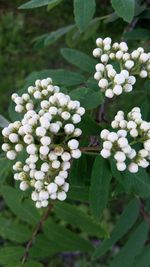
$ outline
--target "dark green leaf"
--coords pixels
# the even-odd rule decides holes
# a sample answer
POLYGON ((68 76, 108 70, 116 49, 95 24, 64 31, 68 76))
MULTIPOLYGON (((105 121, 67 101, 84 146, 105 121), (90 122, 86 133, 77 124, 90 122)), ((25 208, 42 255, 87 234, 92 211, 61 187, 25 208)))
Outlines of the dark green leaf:
POLYGON ((94 217, 98 222, 107 204, 109 191, 110 182, 112 177, 109 166, 108 161, 107 161, 100 156, 97 156, 94 163, 92 170, 91 184, 90 189, 90 203, 91 211, 94 217))
POLYGON ((79 125, 79 126, 83 132, 83 135, 99 135, 99 134, 101 130, 100 126, 87 114, 83 116, 82 121, 79 125))
POLYGON ((84 202, 88 202, 89 200, 89 187, 87 186, 70 186, 70 188, 68 194, 68 198, 72 200, 75 200, 84 202))
POLYGON ((4 265, 9 264, 13 264, 14 267, 15 263, 18 263, 19 259, 23 256, 24 250, 24 248, 19 246, 10 246, 2 248, 0 250, 0 264, 4 265))
POLYGON ((2 154, 1 156, 0 154, 0 183, 3 183, 7 177, 9 173, 10 173, 12 168, 13 162, 9 160, 2 154))
POLYGON ((128 40, 148 40, 150 37, 150 30, 149 30, 142 28, 139 28, 135 29, 131 31, 127 32, 124 34, 124 38, 128 40))
POLYGON ((95 12, 95 6, 96 8, 95 0, 74 0, 74 10, 75 20, 76 24, 80 31, 81 32, 86 31, 84 30, 88 27, 89 23, 93 17, 95 12))
MULTIPOLYGON (((130 236, 129 240, 128 240, 124 246, 113 260, 110 264, 109 267, 128 267, 132 266, 133 263, 135 258, 141 251, 144 245, 147 238, 148 230, 148 226, 147 222, 142 222, 130 236)), ((143 267, 142 265, 141 267, 143 267)))
POLYGON ((150 178, 146 171, 147 170, 145 170, 141 168, 139 170, 137 173, 131 173, 128 171, 121 172, 117 171, 117 170, 114 164, 112 164, 112 172, 114 177, 123 185, 126 190, 127 191, 131 193, 135 193, 142 197, 146 197, 150 196, 150 178))
POLYGON ((31 248, 29 252, 30 257, 34 259, 46 259, 44 258, 49 257, 54 254, 62 250, 62 246, 60 245, 59 247, 58 242, 55 242, 55 239, 52 243, 51 241, 47 239, 46 235, 42 234, 39 234, 36 238, 34 244, 31 248))
POLYGON ((9 219, 0 218, 0 236, 5 239, 6 239, 19 243, 23 243, 27 241, 28 241, 31 236, 31 232, 27 226, 21 224, 16 222, 9 219))
POLYGON ((20 190, 15 189, 8 186, 4 186, 1 188, 1 192, 6 203, 13 213, 21 219, 19 220, 22 220, 29 223, 30 224, 35 224, 39 221, 40 217, 40 216, 37 210, 32 202, 28 200, 22 201, 22 192, 20 192, 20 190))
POLYGON ((86 240, 82 238, 76 234, 67 229, 63 226, 59 225, 55 223, 50 220, 47 220, 43 228, 43 230, 47 238, 53 243, 53 242, 59 246, 59 247, 61 246, 62 247, 61 251, 92 251, 93 249, 92 245, 86 240))
POLYGON ((126 22, 131 22, 131 20, 132 20, 134 16, 135 0, 125 0, 127 1, 121 0, 111 0, 111 3, 114 9, 118 15, 118 16, 123 18, 126 22))
POLYGON ((1 115, 0 116, 0 127, 3 128, 8 126, 10 122, 4 117, 1 115))
POLYGON ((106 240, 98 247, 94 253, 93 257, 95 258, 100 257, 106 252, 119 240, 126 234, 133 225, 137 219, 138 217, 140 204, 138 200, 134 199, 128 205, 120 217, 112 233, 110 238, 106 240))
POLYGON ((96 92, 89 88, 84 87, 80 87, 80 88, 72 90, 70 93, 71 98, 75 99, 80 101, 81 105, 82 106, 87 110, 93 109, 99 106, 103 101, 103 96, 101 92, 100 91, 96 92))
POLYGON ((31 9, 44 6, 49 5, 49 6, 53 5, 51 6, 55 5, 55 6, 64 0, 32 0, 28 2, 25 2, 27 3, 21 5, 20 7, 19 5, 19 9, 31 9))
POLYGON ((73 29, 74 29, 75 25, 70 25, 65 27, 64 27, 57 30, 53 32, 50 33, 50 35, 49 33, 45 39, 44 44, 47 45, 45 46, 50 45, 58 40, 67 33, 73 29))
POLYGON ((92 218, 85 213, 83 212, 77 207, 73 205, 66 203, 57 203, 55 206, 55 207, 54 211, 58 218, 59 218, 65 221, 70 224, 77 226, 80 229, 86 233, 91 234, 89 235, 103 236, 106 234, 105 232, 102 228, 100 224, 94 222, 92 218))
POLYGON ((145 247, 140 255, 136 257, 136 258, 132 266, 133 267, 149 267, 150 265, 150 247, 149 245, 145 247))
POLYGON ((61 48, 61 53, 64 58, 70 63, 87 72, 89 72, 93 73, 95 68, 96 62, 96 61, 87 55, 82 52, 79 51, 74 49, 67 48, 63 48, 62 50, 61 48))
POLYGON ((26 78, 27 83, 26 87, 33 84, 34 83, 36 79, 43 79, 49 77, 51 77, 53 80, 53 82, 59 84, 57 85, 71 86, 80 84, 84 82, 84 77, 80 74, 75 72, 71 72, 63 69, 58 69, 56 70, 45 70, 38 72, 34 72, 26 78))

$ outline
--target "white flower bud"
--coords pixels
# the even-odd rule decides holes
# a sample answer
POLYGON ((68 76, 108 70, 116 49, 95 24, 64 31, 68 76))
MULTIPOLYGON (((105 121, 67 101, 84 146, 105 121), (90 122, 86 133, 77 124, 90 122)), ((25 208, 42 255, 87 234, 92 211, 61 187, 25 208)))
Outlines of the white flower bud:
POLYGON ((132 162, 128 167, 128 170, 132 173, 137 173, 138 171, 138 165, 136 163, 132 162))
POLYGON ((55 159, 52 163, 52 168, 57 169, 59 169, 60 165, 60 161, 56 160, 55 159))
POLYGON ((67 196, 65 192, 63 190, 62 192, 58 192, 57 196, 58 200, 63 201, 65 200, 67 196))
POLYGON ((127 159, 126 158, 125 154, 121 151, 117 151, 114 156, 114 158, 117 159, 115 160, 119 162, 123 162, 127 159))
POLYGON ((44 172, 40 171, 36 171, 35 174, 35 179, 38 180, 43 180, 45 175, 44 172))
POLYGON ((112 146, 112 142, 108 141, 104 141, 103 145, 103 149, 104 148, 108 150, 111 150, 112 146))
POLYGON ((126 164, 123 162, 118 162, 117 161, 116 166, 119 171, 124 171, 126 168, 126 164))
POLYGON ((68 142, 68 147, 71 149, 77 149, 79 145, 79 142, 75 139, 73 139, 68 142))
POLYGON ((111 89, 107 89, 105 92, 105 96, 108 98, 113 98, 114 94, 113 90, 111 89))
POLYGON ((15 151, 13 150, 11 150, 6 153, 6 157, 11 160, 14 160, 15 159, 17 155, 15 151))
POLYGON ((75 128, 73 124, 66 124, 64 128, 65 133, 68 134, 72 134, 73 133, 75 128))
POLYGON ((80 158, 81 156, 81 151, 79 149, 75 149, 71 151, 71 156, 76 159, 80 158))
POLYGON ((100 57, 102 50, 99 48, 95 48, 93 51, 93 56, 97 58, 100 57))
POLYGON ((130 70, 131 69, 132 69, 134 65, 134 61, 131 60, 127 60, 125 63, 125 67, 130 70))
POLYGON ((60 177, 61 176, 56 176, 54 182, 55 180, 55 182, 58 186, 62 186, 65 182, 64 178, 60 177))
POLYGON ((104 149, 102 149, 100 153, 103 158, 107 158, 111 156, 110 150, 104 149))
POLYGON ((23 181, 19 184, 21 185, 19 186, 22 191, 24 191, 29 188, 29 184, 28 186, 27 182, 23 181))
POLYGON ((50 195, 56 193, 58 189, 58 186, 54 183, 50 183, 47 187, 47 189, 50 195))

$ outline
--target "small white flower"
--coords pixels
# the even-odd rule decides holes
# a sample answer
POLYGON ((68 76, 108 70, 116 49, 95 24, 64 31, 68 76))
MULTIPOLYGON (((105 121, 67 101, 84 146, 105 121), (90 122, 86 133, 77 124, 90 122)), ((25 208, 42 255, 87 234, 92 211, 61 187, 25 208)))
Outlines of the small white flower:
POLYGON ((132 173, 137 173, 138 171, 138 165, 136 163, 132 162, 128 167, 128 170, 132 173))
POLYGON ((58 188, 58 186, 54 183, 50 183, 47 187, 47 189, 50 195, 56 193, 58 188))
POLYGON ((62 192, 58 192, 57 196, 58 200, 63 201, 65 200, 67 196, 65 192, 63 190, 62 192))
POLYGON ((103 158, 107 158, 111 156, 111 154, 110 150, 104 149, 102 149, 100 153, 103 158))

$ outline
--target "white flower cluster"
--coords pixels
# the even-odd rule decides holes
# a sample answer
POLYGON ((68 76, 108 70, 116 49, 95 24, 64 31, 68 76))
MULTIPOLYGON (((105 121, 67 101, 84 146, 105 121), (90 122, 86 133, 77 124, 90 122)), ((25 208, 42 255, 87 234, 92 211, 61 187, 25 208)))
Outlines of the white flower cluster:
POLYGON ((96 71, 94 77, 98 82, 98 84, 102 92, 104 92, 106 97, 111 98, 115 95, 120 95, 124 92, 131 92, 136 81, 135 74, 142 78, 146 78, 146 77, 150 76, 150 53, 146 53, 142 47, 140 47, 130 53, 128 51, 128 47, 126 43, 122 42, 118 43, 116 42, 112 44, 112 39, 108 37, 104 39, 100 38, 96 40, 97 49, 96 47, 93 51, 93 56, 100 59, 100 63, 96 64, 96 71), (114 66, 114 61, 120 69, 118 73, 114 66))
POLYGON ((100 153, 103 158, 108 158, 112 155, 116 161, 116 166, 119 171, 124 171, 128 166, 128 170, 132 173, 138 172, 139 167, 145 168, 149 166, 150 154, 150 122, 144 121, 142 118, 141 111, 139 107, 135 107, 127 114, 127 120, 125 120, 123 111, 118 111, 118 112, 111 124, 112 128, 117 130, 117 132, 113 131, 109 131, 106 129, 102 130, 100 137, 104 140, 103 144, 103 148, 100 153))
POLYGON ((69 189, 69 185, 66 181, 68 175, 68 171, 70 167, 70 161, 72 158, 76 159, 80 157, 81 153, 79 149, 79 142, 75 139, 80 136, 82 132, 81 129, 75 126, 81 121, 81 116, 85 113, 85 109, 80 106, 80 101, 72 101, 69 96, 60 92, 60 88, 58 86, 54 86, 51 78, 40 80, 36 80, 35 85, 28 88, 28 92, 20 96, 13 94, 11 99, 16 103, 15 111, 24 113, 21 121, 16 121, 3 129, 2 133, 4 137, 4 143, 2 146, 2 150, 6 152, 7 159, 15 160, 19 152, 25 149, 25 154, 26 158, 24 162, 18 160, 14 165, 13 168, 16 173, 14 175, 14 179, 21 181, 20 185, 20 189, 24 191, 29 187, 33 187, 33 191, 31 197, 36 203, 36 208, 47 207, 49 198, 53 200, 57 199, 62 201, 66 199, 66 194, 69 189))

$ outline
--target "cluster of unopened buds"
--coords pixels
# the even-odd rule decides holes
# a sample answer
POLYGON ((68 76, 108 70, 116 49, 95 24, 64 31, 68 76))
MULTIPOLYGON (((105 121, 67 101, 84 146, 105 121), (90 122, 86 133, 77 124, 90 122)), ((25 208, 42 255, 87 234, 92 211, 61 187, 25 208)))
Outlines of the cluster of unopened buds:
POLYGON ((3 129, 2 133, 4 137, 4 143, 2 146, 2 150, 6 152, 7 158, 11 160, 17 160, 13 167, 14 172, 15 170, 14 179, 20 181, 20 189, 23 191, 32 186, 33 190, 31 196, 32 200, 36 202, 36 208, 47 207, 49 199, 62 201, 66 199, 66 194, 69 189, 69 185, 66 181, 70 167, 70 162, 72 158, 76 159, 80 157, 81 153, 79 149, 79 143, 77 139, 82 133, 81 129, 75 126, 81 121, 81 116, 85 113, 85 109, 80 106, 80 102, 71 100, 69 96, 60 92, 60 88, 58 86, 54 86, 51 78, 41 80, 37 80, 34 86, 30 86, 27 93, 22 94, 22 96, 18 96, 16 93, 12 95, 12 99, 16 104, 15 108, 16 112, 23 113, 23 117, 22 120, 11 123, 7 127, 3 129), (24 161, 17 155, 25 149, 25 159, 24 161))
POLYGON ((150 122, 144 121, 142 118, 141 111, 139 107, 134 107, 128 114, 126 120, 123 111, 118 111, 118 112, 111 124, 112 128, 117 131, 110 131, 106 129, 102 130, 100 136, 103 140, 103 148, 100 153, 102 157, 107 158, 113 156, 116 162, 116 166, 119 171, 123 171, 127 169, 132 173, 137 173, 140 167, 145 168, 149 166, 150 154, 150 122))
POLYGON ((124 42, 116 43, 118 42, 112 43, 112 39, 108 37, 104 39, 100 38, 96 40, 97 49, 96 47, 93 51, 93 56, 100 59, 100 63, 96 64, 96 71, 94 77, 98 82, 98 85, 107 98, 112 98, 116 95, 120 95, 124 92, 131 92, 136 81, 135 77, 145 78, 150 76, 150 53, 146 53, 142 47, 140 47, 130 53, 128 51, 128 45, 124 42), (119 72, 118 70, 119 67, 119 72))

